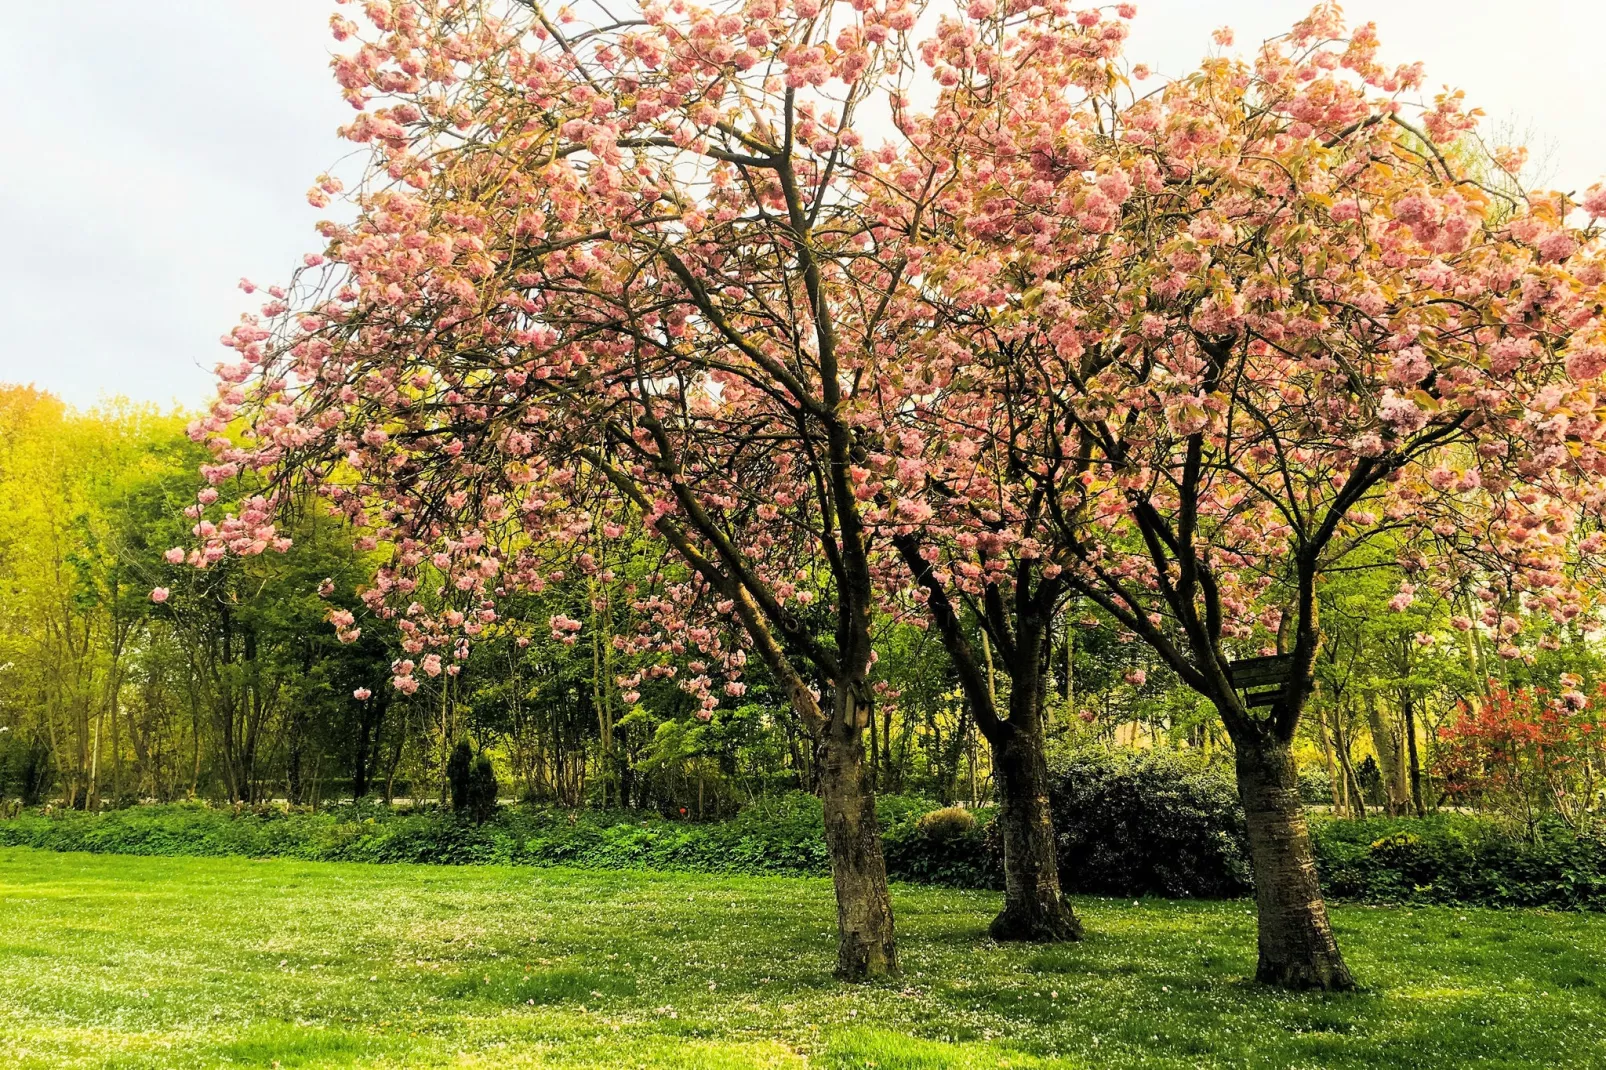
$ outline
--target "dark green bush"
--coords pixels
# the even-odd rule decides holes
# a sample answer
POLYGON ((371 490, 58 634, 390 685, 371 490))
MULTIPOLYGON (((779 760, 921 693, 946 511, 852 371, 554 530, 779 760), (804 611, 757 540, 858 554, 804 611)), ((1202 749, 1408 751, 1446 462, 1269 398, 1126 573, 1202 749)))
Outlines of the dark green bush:
POLYGON ((1189 754, 1166 751, 1109 751, 1093 749, 1075 753, 1058 767, 1051 796, 1062 878, 1067 891, 1128 896, 1227 897, 1245 894, 1253 888, 1242 813, 1232 775, 1189 754))
POLYGON ((974 813, 956 808, 945 808, 923 814, 908 814, 883 826, 883 848, 889 875, 894 879, 953 887, 1002 888, 1002 852, 995 828, 996 811, 989 807, 974 813))
POLYGON ((445 772, 449 785, 453 811, 465 816, 468 812, 471 787, 470 783, 473 767, 473 751, 468 741, 459 741, 449 757, 445 768, 445 772))
POLYGON ((467 779, 467 810, 475 824, 483 824, 496 813, 498 802, 498 785, 493 766, 488 756, 482 753, 474 761, 467 779))

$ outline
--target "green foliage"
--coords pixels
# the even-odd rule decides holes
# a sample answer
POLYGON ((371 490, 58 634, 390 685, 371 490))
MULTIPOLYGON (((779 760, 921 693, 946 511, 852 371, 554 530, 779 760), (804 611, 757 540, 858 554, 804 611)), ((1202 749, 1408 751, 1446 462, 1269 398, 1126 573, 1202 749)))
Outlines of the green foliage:
POLYGON ((493 766, 488 756, 481 752, 474 760, 467 779, 467 810, 475 824, 483 824, 495 814, 498 803, 498 785, 493 766))
POLYGON ((1323 820, 1313 830, 1324 886, 1335 896, 1381 902, 1470 903, 1498 906, 1606 909, 1606 840, 1576 835, 1559 822, 1544 826, 1536 839, 1515 835, 1496 822, 1459 815, 1441 815, 1424 819, 1323 820))
POLYGON ((889 874, 897 878, 922 883, 964 888, 1001 888, 1003 880, 1001 844, 997 837, 995 825, 996 811, 991 808, 982 809, 978 815, 958 807, 947 807, 922 814, 910 813, 898 820, 883 824, 883 847, 889 874))
POLYGON ((452 807, 457 814, 467 816, 470 804, 471 778, 473 762, 473 753, 471 745, 466 740, 457 742, 446 764, 446 774, 450 787, 452 807))
POLYGON ((1059 768, 1051 795, 1063 883, 1068 890, 1101 894, 1218 897, 1246 894, 1250 889, 1250 869, 1241 808, 1231 774, 1189 753, 1166 751, 1113 751, 1091 748, 1071 754, 1059 768))
POLYGON ((1331 804, 1333 800, 1332 789, 1332 781, 1327 771, 1321 768, 1307 768, 1299 772, 1298 789, 1301 802, 1308 806, 1323 806, 1331 804))
POLYGON ((39 739, 18 738, 16 734, 8 732, 0 736, 0 800, 17 797, 24 806, 37 806, 55 781, 56 773, 51 761, 51 753, 47 745, 39 739))

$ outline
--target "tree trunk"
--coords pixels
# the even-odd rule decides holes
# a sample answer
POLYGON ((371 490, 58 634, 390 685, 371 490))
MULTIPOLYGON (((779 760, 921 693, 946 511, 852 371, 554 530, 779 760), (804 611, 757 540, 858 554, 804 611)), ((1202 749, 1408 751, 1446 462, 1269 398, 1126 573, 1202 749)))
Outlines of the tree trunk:
POLYGON ((994 940, 1047 942, 1075 940, 1081 937, 1081 924, 1061 890, 1048 790, 1049 780, 1039 722, 1029 727, 1012 719, 995 728, 991 742, 1000 806, 998 819, 1004 846, 1005 901, 1003 910, 989 926, 994 940))
POLYGON ((823 732, 820 774, 826 844, 830 857, 838 911, 839 933, 837 975, 844 980, 862 980, 890 975, 897 970, 893 916, 873 795, 866 767, 863 734, 872 711, 867 700, 840 693, 835 700, 838 708, 823 732))
POLYGON ((1402 816, 1409 805, 1405 771, 1402 766, 1402 749, 1400 736, 1378 705, 1375 695, 1368 693, 1364 700, 1365 710, 1380 768, 1383 775, 1387 813, 1391 816, 1402 816))
POLYGON ((1355 985, 1338 949, 1318 883, 1314 854, 1298 789, 1296 770, 1289 745, 1264 731, 1252 731, 1235 740, 1237 781, 1247 820, 1258 912, 1258 981, 1290 988, 1336 990, 1351 990, 1355 985))
POLYGON ((1362 818, 1366 817, 1364 794, 1361 789, 1350 755, 1351 741, 1343 729, 1343 713, 1335 708, 1333 729, 1335 746, 1345 784, 1345 794, 1348 804, 1346 816, 1353 818, 1362 818))
POLYGON ((1414 705, 1409 690, 1404 690, 1403 697, 1404 731, 1408 763, 1411 801, 1416 817, 1425 817, 1425 808, 1421 780, 1421 767, 1417 744, 1414 705))

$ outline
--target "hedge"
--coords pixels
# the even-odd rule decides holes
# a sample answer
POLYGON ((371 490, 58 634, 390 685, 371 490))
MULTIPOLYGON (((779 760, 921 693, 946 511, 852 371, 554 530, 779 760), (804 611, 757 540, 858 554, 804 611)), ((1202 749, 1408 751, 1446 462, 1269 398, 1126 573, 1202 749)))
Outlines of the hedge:
MULTIPOLYGON (((69 811, 31 812, 0 823, 0 846, 149 855, 286 857, 310 860, 452 864, 485 863, 782 875, 827 874, 819 800, 804 794, 750 806, 728 822, 700 823, 629 812, 567 811, 508 806, 479 826, 437 810, 395 811, 373 804, 306 813, 270 807, 243 811, 192 804, 136 807, 96 814, 69 811)), ((1176 754, 1088 752, 1062 762, 1052 793, 1062 874, 1068 891, 1119 896, 1222 897, 1246 894, 1252 889, 1242 818, 1228 772, 1176 754)), ((1312 832, 1324 888, 1335 899, 1606 910, 1606 842, 1550 826, 1530 840, 1473 817, 1446 815, 1426 819, 1312 820, 1312 832)), ((994 810, 922 820, 933 804, 921 799, 889 797, 878 800, 889 874, 895 880, 996 890, 1002 886, 1002 860, 994 810)))

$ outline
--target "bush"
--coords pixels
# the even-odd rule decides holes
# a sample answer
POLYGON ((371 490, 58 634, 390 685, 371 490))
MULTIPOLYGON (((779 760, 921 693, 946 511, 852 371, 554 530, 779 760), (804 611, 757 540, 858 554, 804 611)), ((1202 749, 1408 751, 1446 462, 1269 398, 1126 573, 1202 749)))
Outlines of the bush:
POLYGON ((488 756, 482 753, 475 760, 470 770, 466 787, 466 804, 469 815, 476 824, 483 824, 496 813, 498 802, 498 785, 492 764, 488 756))
POLYGON ((959 807, 947 807, 923 813, 911 813, 883 827, 883 848, 889 875, 894 879, 953 887, 1002 888, 1002 850, 996 834, 995 810, 988 808, 975 813, 959 807))
POLYGON ((470 790, 470 782, 473 766, 473 751, 468 741, 458 741, 446 763, 445 773, 449 784, 453 811, 465 815, 469 807, 470 790))
POLYGON ((1253 889, 1244 822, 1233 777, 1190 754, 1165 751, 1111 751, 1093 749, 1076 752, 1057 770, 1051 797, 1062 879, 1067 891, 1127 896, 1226 897, 1246 894, 1253 889))
POLYGON ((920 816, 917 823, 921 831, 931 840, 945 842, 962 837, 975 828, 976 820, 971 811, 959 806, 951 806, 926 813, 920 816))
POLYGON ((1329 819, 1314 823, 1313 836, 1324 886, 1333 896, 1377 902, 1461 903, 1506 906, 1606 909, 1606 842, 1591 836, 1578 836, 1561 824, 1543 826, 1537 839, 1527 839, 1490 820, 1448 814, 1424 818, 1380 818, 1354 821, 1329 819))
MULTIPOLYGON (((232 809, 193 803, 138 807, 98 814, 66 810, 0 821, 0 845, 144 855, 277 856, 329 861, 517 864, 779 875, 823 875, 829 872, 819 799, 796 793, 750 806, 730 821, 699 823, 634 813, 496 807, 478 825, 431 807, 402 812, 368 802, 313 813, 280 806, 232 809)), ((1251 885, 1235 791, 1226 772, 1167 753, 1093 754, 1076 754, 1058 770, 1053 791, 1062 873, 1068 891, 1115 895, 1215 896, 1245 894, 1251 885)), ((1362 901, 1606 909, 1606 842, 1548 825, 1530 842, 1494 822, 1453 814, 1424 819, 1314 820, 1311 829, 1325 892, 1331 896, 1362 901)), ((969 888, 1002 888, 1002 855, 995 810, 941 810, 918 798, 877 800, 888 872, 892 879, 969 888)))
POLYGON ((1333 803, 1332 783, 1328 772, 1321 768, 1309 768, 1299 772, 1298 783, 1298 790, 1301 802, 1308 806, 1329 806, 1333 803))

